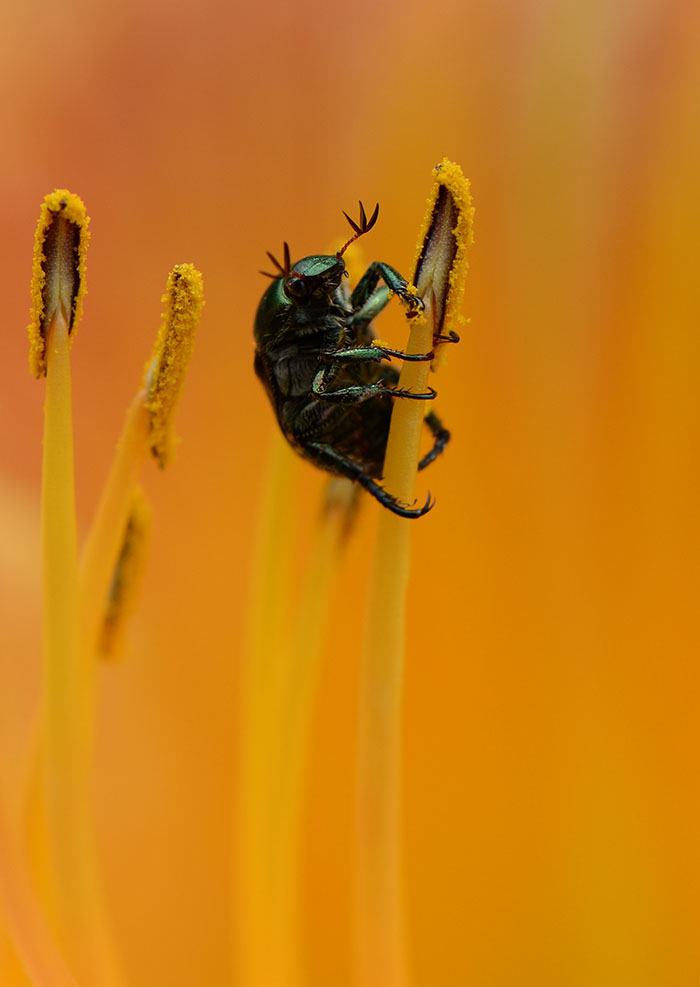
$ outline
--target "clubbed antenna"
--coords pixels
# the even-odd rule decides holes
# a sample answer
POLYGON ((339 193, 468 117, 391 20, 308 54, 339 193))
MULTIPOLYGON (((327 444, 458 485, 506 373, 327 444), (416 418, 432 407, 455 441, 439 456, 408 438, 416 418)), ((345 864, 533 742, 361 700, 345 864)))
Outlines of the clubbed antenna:
POLYGON ((284 266, 280 264, 274 255, 268 251, 266 252, 268 257, 277 269, 278 273, 271 273, 264 271, 258 272, 274 280, 280 277, 286 277, 289 275, 291 266, 290 261, 290 255, 288 243, 284 241, 284 266))
POLYGON ((336 254, 336 257, 340 258, 351 244, 361 236, 370 231, 376 223, 379 212, 379 204, 377 203, 371 216, 368 221, 362 202, 360 200, 360 220, 359 225, 343 210, 343 214, 354 231, 353 235, 336 254))

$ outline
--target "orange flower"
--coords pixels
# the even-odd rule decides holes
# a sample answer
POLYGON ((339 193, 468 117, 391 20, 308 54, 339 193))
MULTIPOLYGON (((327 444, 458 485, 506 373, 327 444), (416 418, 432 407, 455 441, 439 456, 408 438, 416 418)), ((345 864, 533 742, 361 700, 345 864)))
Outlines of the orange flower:
MULTIPOLYGON (((470 253, 468 323, 436 379, 440 414, 453 437, 429 482, 437 507, 416 525, 407 611, 402 832, 407 941, 415 985, 686 984, 697 975, 695 752, 698 744, 697 502, 700 491, 696 236, 700 167, 698 5, 687 0, 644 3, 398 3, 224 5, 205 0, 196 13, 152 0, 87 5, 67 0, 43 11, 40 32, 32 5, 16 4, 5 34, 2 176, 3 357, 0 365, 0 781, 10 812, 16 814, 39 688, 39 480, 42 388, 24 372, 27 268, 37 201, 56 183, 81 190, 92 213, 89 294, 73 351, 78 537, 87 531, 144 357, 145 323, 156 328, 163 274, 184 255, 207 274, 207 309, 177 416, 183 447, 172 469, 144 471, 154 519, 149 562, 121 661, 100 667, 93 803, 106 898, 128 981, 135 986, 231 983, 231 805, 241 786, 235 742, 238 668, 249 600, 262 479, 275 424, 253 374, 251 332, 266 249, 287 238, 296 257, 323 248, 358 198, 382 204, 369 255, 408 273, 426 174, 444 152, 461 163, 478 191, 478 239, 470 253)), ((361 624, 377 512, 363 500, 329 600, 329 633, 319 656, 318 701, 310 722, 309 786, 301 823, 300 940, 307 982, 350 987, 353 966, 356 724, 361 624)), ((292 545, 276 577, 287 592, 270 619, 283 626, 285 605, 297 615, 324 477, 291 458, 276 503, 279 536, 292 545)), ((388 310, 381 335, 400 347, 406 326, 388 310)))

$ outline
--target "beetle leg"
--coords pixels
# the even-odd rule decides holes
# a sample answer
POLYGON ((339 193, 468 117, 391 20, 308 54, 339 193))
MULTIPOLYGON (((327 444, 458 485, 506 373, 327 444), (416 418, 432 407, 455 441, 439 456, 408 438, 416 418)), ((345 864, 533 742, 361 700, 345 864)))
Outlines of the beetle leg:
POLYGON ((399 516, 407 518, 417 518, 422 516, 432 509, 435 503, 429 494, 423 507, 414 509, 402 505, 364 471, 362 465, 340 453, 329 444, 313 442, 308 444, 307 448, 314 452, 314 460, 318 464, 357 482, 381 504, 389 510, 399 516))
POLYGON ((360 282, 353 293, 350 302, 354 309, 353 313, 349 316, 347 321, 349 325, 360 323, 368 323, 374 320, 379 313, 384 309, 390 300, 392 295, 391 289, 387 286, 383 286, 378 289, 371 292, 365 300, 357 303, 361 306, 356 309, 353 300, 356 292, 362 282, 360 282))
POLYGON ((434 439, 434 443, 432 447, 420 461, 418 465, 418 470, 422 470, 434 461, 444 450, 451 437, 449 430, 445 429, 440 420, 434 411, 430 411, 425 418, 425 422, 432 433, 434 439))
POLYGON ((357 347, 349 349, 332 351, 321 354, 322 358, 330 362, 356 363, 373 362, 380 362, 393 356, 408 362, 430 362, 434 357, 434 352, 423 354, 407 354, 402 351, 378 345, 363 347, 357 347))
POLYGON ((380 380, 377 386, 381 388, 384 392, 389 394, 394 397, 418 400, 434 400, 437 394, 434 388, 428 387, 428 392, 413 392, 407 389, 387 386, 385 382, 380 380))
POLYGON ((424 303, 419 297, 408 290, 408 282, 393 268, 382 262, 373 261, 352 293, 351 302, 353 309, 361 309, 369 300, 373 294, 381 278, 392 292, 398 295, 411 309, 418 310, 424 309, 424 303))
POLYGON ((409 390, 389 386, 382 380, 372 384, 362 385, 353 385, 333 390, 327 390, 327 385, 333 380, 327 380, 326 370, 334 370, 333 366, 322 368, 317 374, 312 384, 311 392, 314 397, 324 401, 345 404, 359 403, 382 394, 387 394, 396 398, 404 398, 416 400, 434 400, 437 395, 435 389, 429 387, 427 392, 413 392, 409 390))
MULTIPOLYGON (((365 304, 369 302, 379 283, 380 273, 377 262, 373 262, 367 270, 353 290, 351 297, 351 303, 354 310, 362 308, 365 304)), ((386 292, 384 305, 388 301, 390 296, 386 292)))
POLYGON ((430 362, 434 357, 434 352, 414 354, 408 354, 403 351, 397 350, 382 346, 377 346, 372 349, 375 349, 389 357, 393 356, 406 362, 430 362))
POLYGON ((321 354, 322 358, 332 363, 336 361, 340 363, 358 363, 381 362, 384 358, 385 351, 383 347, 368 346, 349 349, 326 352, 321 354))
POLYGON ((353 385, 333 390, 326 389, 332 382, 339 368, 332 364, 321 368, 314 379, 311 390, 313 396, 323 401, 344 404, 360 403, 370 398, 375 397, 384 392, 383 386, 379 383, 364 385, 353 385))
POLYGON ((452 330, 447 334, 438 334, 434 335, 433 340, 436 343, 456 343, 460 342, 460 337, 458 333, 452 330))

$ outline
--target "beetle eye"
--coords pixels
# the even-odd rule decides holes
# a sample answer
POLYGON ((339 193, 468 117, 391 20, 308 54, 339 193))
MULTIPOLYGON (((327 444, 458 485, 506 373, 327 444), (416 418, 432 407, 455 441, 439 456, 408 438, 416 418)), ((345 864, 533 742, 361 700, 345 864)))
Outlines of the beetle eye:
POLYGON ((299 300, 305 297, 306 293, 306 286, 303 278, 292 276, 286 279, 284 285, 285 293, 291 298, 295 300, 299 300))

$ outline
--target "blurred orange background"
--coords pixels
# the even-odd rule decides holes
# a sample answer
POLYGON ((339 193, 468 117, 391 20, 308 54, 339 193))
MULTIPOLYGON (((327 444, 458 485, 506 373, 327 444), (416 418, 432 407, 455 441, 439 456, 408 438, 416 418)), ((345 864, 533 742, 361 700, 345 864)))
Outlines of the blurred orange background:
MULTIPOLYGON (((229 874, 236 666, 243 634, 259 492, 275 424, 252 368, 252 321, 265 282, 256 272, 287 238, 295 258, 324 249, 347 230, 340 211, 381 202, 381 218, 364 251, 408 273, 434 165, 446 153, 471 177, 477 210, 465 312, 472 320, 437 381, 440 409, 454 440, 427 480, 438 507, 415 525, 405 697, 405 850, 409 938, 416 987, 692 985, 698 972, 698 574, 700 478, 700 296, 697 273, 700 220, 700 8, 694 0, 532 0, 241 4, 153 0, 28 2, 3 12, 0 121, 4 324, 0 384, 0 759, 4 790, 15 798, 37 696, 40 647, 38 525, 43 386, 28 376, 26 335, 32 240, 41 198, 56 186, 81 194, 92 218, 85 314, 73 351, 77 491, 80 530, 89 523, 126 409, 157 331, 166 275, 174 263, 192 261, 204 274, 207 301, 177 422, 183 445, 168 472, 144 471, 155 520, 150 562, 124 660, 101 671, 97 810, 108 897, 131 986, 226 984, 230 946, 229 874)), ((347 987, 351 981, 354 787, 359 631, 377 506, 367 500, 338 579, 318 709, 304 851, 304 923, 309 985, 347 987)), ((288 506, 302 561, 324 477, 300 462, 288 506)), ((401 344, 402 319, 382 319, 380 333, 401 344)))

